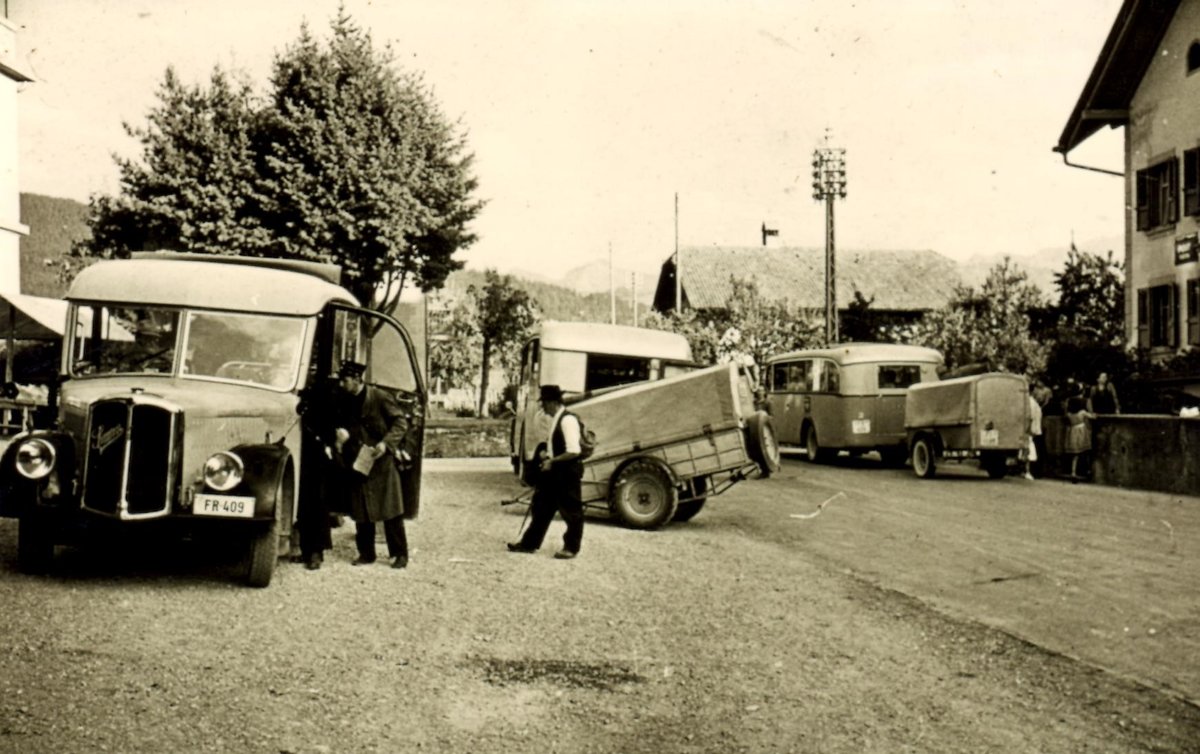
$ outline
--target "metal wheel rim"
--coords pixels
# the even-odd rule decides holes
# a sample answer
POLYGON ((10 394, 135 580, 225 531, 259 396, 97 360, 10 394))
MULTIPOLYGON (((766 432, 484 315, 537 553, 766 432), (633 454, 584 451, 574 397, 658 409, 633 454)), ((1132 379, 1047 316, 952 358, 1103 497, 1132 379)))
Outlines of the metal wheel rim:
POLYGON ((633 515, 644 518, 649 518, 662 510, 667 504, 667 492, 655 480, 643 475, 638 475, 627 482, 622 494, 627 510, 633 515))
POLYGON ((926 473, 929 467, 930 453, 928 446, 923 442, 919 442, 914 446, 913 453, 913 465, 918 474, 922 474, 926 473))

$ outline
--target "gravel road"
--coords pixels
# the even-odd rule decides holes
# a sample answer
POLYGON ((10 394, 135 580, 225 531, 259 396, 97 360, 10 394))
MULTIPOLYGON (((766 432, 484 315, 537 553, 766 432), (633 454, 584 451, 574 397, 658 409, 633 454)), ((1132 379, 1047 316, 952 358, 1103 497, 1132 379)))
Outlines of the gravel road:
MULTIPOLYGON (((232 561, 183 547, 61 550, 52 576, 30 578, 14 571, 16 522, 0 519, 0 630, 9 649, 0 655, 0 751, 27 752, 533 752, 1200 752, 1200 709, 878 586, 795 548, 757 538, 737 527, 739 511, 754 500, 755 482, 746 482, 715 501, 691 524, 643 533, 589 520, 580 559, 555 561, 551 545, 535 555, 509 554, 502 545, 516 536, 524 509, 497 505, 518 489, 496 463, 432 463, 427 467, 422 517, 408 528, 414 552, 409 570, 350 566, 354 542, 349 526, 335 531, 335 551, 320 572, 283 564, 270 588, 254 591, 236 583, 232 561)), ((550 528, 555 547, 563 524, 550 528)))

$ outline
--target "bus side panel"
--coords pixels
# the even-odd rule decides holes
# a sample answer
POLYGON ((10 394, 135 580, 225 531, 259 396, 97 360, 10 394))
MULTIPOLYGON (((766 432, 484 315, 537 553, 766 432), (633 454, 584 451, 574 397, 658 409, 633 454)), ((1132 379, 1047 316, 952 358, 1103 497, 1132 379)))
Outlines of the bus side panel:
POLYGON ((776 433, 777 441, 783 444, 794 445, 801 445, 803 441, 800 433, 803 416, 803 398, 800 394, 788 392, 773 392, 768 395, 768 408, 776 433))
POLYGON ((876 398, 876 403, 872 425, 872 434, 875 438, 874 444, 878 446, 895 445, 904 445, 906 435, 904 424, 906 394, 902 392, 880 393, 876 398))

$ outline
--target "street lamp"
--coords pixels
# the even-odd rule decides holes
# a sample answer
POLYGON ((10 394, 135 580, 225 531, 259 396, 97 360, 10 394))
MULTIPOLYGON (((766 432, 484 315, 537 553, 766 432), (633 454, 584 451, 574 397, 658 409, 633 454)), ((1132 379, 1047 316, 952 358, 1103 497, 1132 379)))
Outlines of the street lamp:
POLYGON ((813 198, 818 201, 825 200, 826 206, 825 281, 826 285, 825 311, 826 327, 825 337, 828 344, 836 343, 838 336, 838 317, 835 288, 834 199, 846 199, 847 192, 845 149, 825 146, 814 150, 812 164, 813 198))

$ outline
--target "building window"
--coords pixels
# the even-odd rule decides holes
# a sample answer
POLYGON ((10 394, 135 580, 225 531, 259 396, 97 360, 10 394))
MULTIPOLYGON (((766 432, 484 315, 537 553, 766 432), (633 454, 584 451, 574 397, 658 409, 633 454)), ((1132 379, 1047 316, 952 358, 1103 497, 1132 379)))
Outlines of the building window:
POLYGON ((1193 279, 1186 282, 1187 339, 1187 345, 1191 346, 1200 345, 1200 279, 1193 279))
POLYGON ((1179 189, 1178 159, 1172 158, 1137 172, 1137 230, 1145 232, 1174 224, 1178 219, 1178 203, 1175 199, 1179 189))
POLYGON ((1175 284, 1167 284, 1138 290, 1137 297, 1138 346, 1143 348, 1178 347, 1178 305, 1175 284))
POLYGON ((1200 68, 1200 42, 1195 41, 1188 47, 1187 60, 1187 70, 1189 74, 1200 68))
POLYGON ((1184 215, 1189 216, 1200 215, 1200 147, 1183 152, 1184 170, 1183 189, 1184 205, 1184 215))

